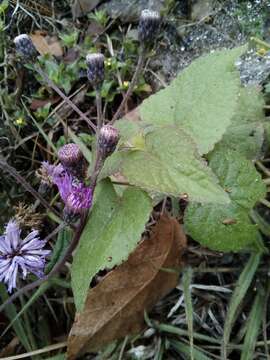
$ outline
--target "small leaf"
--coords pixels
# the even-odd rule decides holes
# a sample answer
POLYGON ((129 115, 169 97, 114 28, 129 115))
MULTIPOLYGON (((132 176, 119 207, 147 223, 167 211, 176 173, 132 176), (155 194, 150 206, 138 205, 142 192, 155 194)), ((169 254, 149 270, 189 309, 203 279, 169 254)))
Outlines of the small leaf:
MULTIPOLYGON (((68 340, 68 360, 74 359, 82 355, 86 352, 91 352, 116 339, 122 338, 128 334, 138 333, 144 326, 144 310, 148 311, 166 294, 175 287, 178 281, 179 273, 178 269, 181 264, 181 256, 186 244, 186 238, 178 222, 174 219, 163 216, 158 222, 151 237, 144 240, 130 256, 127 261, 111 272, 95 287, 89 291, 84 311, 77 315, 68 340), (163 271, 168 268, 172 271, 163 271)), ((128 213, 124 219, 128 222, 128 213)))
POLYGON ((230 50, 216 51, 215 53, 201 57, 196 60, 175 79, 170 86, 147 99, 140 108, 141 117, 144 122, 155 124, 176 124, 182 127, 185 132, 191 136, 197 145, 200 154, 205 154, 212 150, 214 145, 221 139, 227 128, 230 124, 237 105, 240 82, 239 75, 234 67, 234 63, 239 56, 244 52, 245 47, 241 47, 230 50))
POLYGON ((87 224, 81 237, 79 245, 74 257, 71 271, 72 281, 72 287, 77 310, 82 310, 86 298, 89 285, 94 275, 100 270, 105 268, 109 269, 125 260, 139 241, 145 225, 149 217, 152 207, 151 201, 146 193, 138 189, 132 188, 127 188, 124 192, 121 198, 117 196, 112 184, 108 181, 103 181, 99 186, 91 213, 87 224))
POLYGON ((266 188, 259 174, 252 163, 234 151, 229 151, 226 153, 216 152, 210 162, 210 166, 218 177, 222 186, 228 193, 232 201, 231 204, 222 206, 217 204, 211 204, 201 205, 197 203, 190 203, 185 213, 185 227, 188 233, 197 241, 201 244, 215 250, 224 251, 238 251, 257 241, 259 237, 257 226, 252 223, 249 216, 250 211, 257 201, 264 197, 266 193, 266 188))

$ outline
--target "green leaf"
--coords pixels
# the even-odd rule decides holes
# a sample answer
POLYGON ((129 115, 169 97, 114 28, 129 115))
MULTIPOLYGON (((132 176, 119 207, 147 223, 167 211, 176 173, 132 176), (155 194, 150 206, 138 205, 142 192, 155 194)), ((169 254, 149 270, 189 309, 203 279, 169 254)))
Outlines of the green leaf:
POLYGON ((205 154, 212 150, 215 143, 220 141, 227 128, 230 124, 236 108, 240 86, 240 82, 239 75, 235 68, 234 64, 236 60, 244 51, 246 47, 240 47, 230 50, 216 51, 215 53, 201 57, 196 60, 175 79, 170 86, 145 100, 140 109, 140 115, 144 122, 155 124, 176 124, 182 127, 184 131, 192 137, 197 145, 200 154, 205 154))
POLYGON ((230 126, 228 128, 222 139, 215 147, 214 151, 225 151, 229 149, 235 150, 250 159, 255 159, 261 156, 264 139, 264 129, 265 115, 263 109, 265 104, 262 93, 255 87, 247 87, 241 89, 237 109, 230 126))
POLYGON ((185 213, 185 227, 187 231, 193 238, 201 244, 215 250, 224 251, 238 251, 257 241, 259 237, 257 226, 252 223, 249 216, 250 211, 257 201, 265 196, 266 192, 266 188, 259 174, 252 163, 234 151, 229 151, 226 153, 217 152, 212 158, 210 162, 210 166, 218 177, 223 188, 228 192, 231 199, 231 203, 227 205, 210 204, 202 205, 195 203, 190 203, 185 213))
POLYGON ((253 279, 255 273, 259 265, 261 257, 261 254, 252 254, 249 259, 238 280, 236 284, 235 289, 232 295, 226 317, 224 328, 224 332, 222 346, 222 359, 225 360, 227 359, 227 348, 230 338, 231 331, 233 326, 236 319, 237 312, 248 290, 253 279))
POLYGON ((140 238, 150 214, 152 207, 151 201, 147 194, 139 189, 131 188, 126 189, 121 198, 117 196, 112 184, 108 181, 104 181, 99 184, 99 188, 96 194, 96 198, 87 224, 81 237, 79 245, 74 257, 71 272, 73 293, 76 306, 78 311, 82 310, 91 280, 98 271, 105 268, 111 268, 125 260, 134 249, 140 238))
POLYGON ((262 323, 264 310, 265 300, 265 295, 263 290, 259 289, 252 306, 252 308, 247 321, 247 328, 242 352, 241 353, 241 360, 250 360, 254 359, 254 352, 259 332, 262 323))
POLYGON ((231 199, 237 204, 244 208, 250 209, 255 205, 257 201, 265 197, 266 193, 266 187, 262 180, 261 176, 257 171, 251 161, 247 160, 236 152, 228 150, 227 152, 216 152, 212 158, 209 164, 213 171, 219 179, 221 186, 228 192, 231 199))
POLYGON ((221 251, 238 251, 246 247, 256 241, 259 234, 256 225, 252 224, 249 218, 247 211, 234 204, 229 206, 223 206, 207 204, 202 206, 198 204, 190 204, 186 210, 184 223, 185 223, 185 229, 191 237, 202 245, 214 250, 221 251))
POLYGON ((200 158, 193 142, 180 128, 173 126, 159 127, 144 129, 144 144, 141 140, 141 148, 119 151, 113 154, 107 161, 104 169, 102 173, 102 177, 114 174, 119 173, 131 184, 143 188, 149 192, 160 193, 178 197, 185 194, 192 200, 202 202, 229 203, 229 196, 219 187, 217 179, 204 160, 200 158))

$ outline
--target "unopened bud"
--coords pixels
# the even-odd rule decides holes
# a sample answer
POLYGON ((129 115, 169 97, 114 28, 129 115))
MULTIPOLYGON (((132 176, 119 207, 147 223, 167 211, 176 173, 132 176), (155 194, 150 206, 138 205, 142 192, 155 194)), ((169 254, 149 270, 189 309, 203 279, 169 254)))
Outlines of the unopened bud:
POLYGON ((86 63, 88 68, 87 71, 87 75, 90 82, 94 88, 99 88, 102 84, 104 80, 105 72, 104 61, 105 59, 103 54, 99 53, 95 53, 93 54, 88 54, 86 57, 86 63))
POLYGON ((63 146, 62 146, 58 152, 58 156, 61 163, 67 172, 72 175, 79 178, 83 178, 85 173, 85 160, 79 146, 73 143, 71 143, 63 146))
POLYGON ((30 37, 26 34, 22 34, 16 37, 15 36, 14 42, 16 49, 16 50, 18 53, 24 60, 29 61, 35 60, 36 56, 37 58, 38 53, 30 37))
POLYGON ((103 125, 100 131, 99 138, 99 147, 103 157, 105 158, 106 157, 113 153, 116 147, 119 140, 119 130, 110 125, 103 125))
POLYGON ((147 46, 151 44, 154 40, 158 32, 160 25, 161 20, 160 15, 157 11, 153 11, 148 9, 146 9, 141 12, 140 21, 139 19, 138 33, 139 41, 143 44, 147 46))

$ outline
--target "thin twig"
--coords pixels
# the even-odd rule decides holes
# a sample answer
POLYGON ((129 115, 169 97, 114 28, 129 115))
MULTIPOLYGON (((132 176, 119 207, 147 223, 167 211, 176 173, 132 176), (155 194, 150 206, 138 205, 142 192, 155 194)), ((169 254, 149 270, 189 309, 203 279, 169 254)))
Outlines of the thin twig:
POLYGON ((112 124, 119 118, 121 117, 122 113, 123 110, 128 100, 132 94, 133 91, 138 79, 138 77, 143 67, 145 55, 145 49, 143 48, 140 53, 138 61, 133 77, 131 81, 128 89, 118 109, 114 115, 112 120, 111 123, 112 124))
POLYGON ((67 347, 67 343, 65 340, 64 342, 51 345, 45 347, 41 349, 40 349, 25 353, 7 357, 2 358, 2 360, 18 360, 24 358, 28 358, 32 357, 36 355, 42 354, 66 347, 67 347))
POLYGON ((39 200, 42 205, 57 216, 57 217, 61 219, 62 218, 58 211, 51 206, 31 185, 18 173, 16 169, 11 166, 1 157, 0 158, 0 168, 5 172, 6 172, 10 175, 20 184, 25 188, 25 190, 32 194, 37 200, 39 200))
POLYGON ((81 118, 86 121, 89 126, 94 130, 96 130, 96 127, 92 122, 66 95, 53 83, 47 75, 42 69, 39 65, 35 65, 35 69, 38 73, 47 83, 53 90, 59 94, 62 98, 74 111, 78 113, 81 118))

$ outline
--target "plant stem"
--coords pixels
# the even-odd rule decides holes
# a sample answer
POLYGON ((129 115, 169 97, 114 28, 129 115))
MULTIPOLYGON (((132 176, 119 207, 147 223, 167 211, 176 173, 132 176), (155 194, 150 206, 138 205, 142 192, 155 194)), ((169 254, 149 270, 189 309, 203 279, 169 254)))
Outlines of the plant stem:
POLYGON ((40 66, 40 65, 35 64, 35 69, 38 73, 47 83, 54 91, 58 93, 67 104, 76 112, 77 112, 82 119, 86 121, 89 126, 94 130, 96 130, 96 127, 88 117, 71 101, 54 83, 42 69, 40 66))
POLYGON ((251 36, 250 41, 256 43, 258 45, 267 49, 270 49, 270 45, 269 43, 262 40, 256 37, 252 37, 251 36))
POLYGON ((132 94, 133 91, 138 79, 140 73, 143 67, 145 55, 145 50, 146 49, 142 48, 139 56, 138 61, 133 77, 131 81, 128 89, 118 109, 114 115, 112 120, 111 123, 112 124, 121 117, 122 113, 123 110, 128 100, 132 94))
POLYGON ((97 133, 98 137, 99 135, 100 130, 103 125, 103 121, 102 106, 102 101, 100 89, 96 89, 96 97, 97 115, 97 133))
POLYGON ((18 173, 16 169, 9 165, 8 164, 1 156, 0 158, 0 167, 3 171, 8 173, 10 175, 20 184, 25 188, 25 190, 32 194, 37 200, 39 200, 42 205, 57 216, 57 217, 61 219, 62 218, 58 211, 53 208, 33 187, 18 173))

